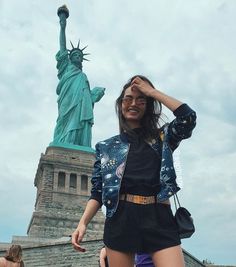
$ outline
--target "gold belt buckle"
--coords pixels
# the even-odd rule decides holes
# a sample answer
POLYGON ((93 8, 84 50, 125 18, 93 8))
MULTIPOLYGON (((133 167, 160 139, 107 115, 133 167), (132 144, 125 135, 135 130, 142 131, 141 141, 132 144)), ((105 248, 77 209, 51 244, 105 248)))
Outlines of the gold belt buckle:
POLYGON ((141 204, 146 204, 147 202, 147 201, 146 197, 138 195, 134 195, 134 203, 141 204))

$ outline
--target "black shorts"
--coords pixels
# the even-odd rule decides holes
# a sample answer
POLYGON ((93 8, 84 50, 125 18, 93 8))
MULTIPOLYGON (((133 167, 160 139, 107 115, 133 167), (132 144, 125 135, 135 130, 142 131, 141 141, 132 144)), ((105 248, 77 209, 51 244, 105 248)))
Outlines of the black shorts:
POLYGON ((104 243, 107 247, 121 252, 142 253, 149 253, 181 244, 181 243, 177 228, 170 205, 159 203, 144 205, 136 204, 124 201, 120 201, 116 213, 110 218, 106 218, 104 230, 104 243))

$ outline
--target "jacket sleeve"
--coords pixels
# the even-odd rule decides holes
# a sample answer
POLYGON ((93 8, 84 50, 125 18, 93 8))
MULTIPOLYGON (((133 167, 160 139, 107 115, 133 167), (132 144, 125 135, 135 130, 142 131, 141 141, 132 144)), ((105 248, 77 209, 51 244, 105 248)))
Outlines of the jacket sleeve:
POLYGON ((95 149, 96 147, 96 160, 95 160, 93 172, 91 181, 92 185, 91 191, 91 195, 89 199, 93 199, 97 200, 100 204, 102 207, 102 183, 101 166, 101 160, 100 153, 99 144, 96 144, 95 149))
POLYGON ((173 112, 176 117, 168 126, 167 131, 167 140, 172 151, 174 151, 178 146, 181 140, 189 138, 192 134, 192 130, 195 128, 196 124, 196 112, 191 109, 187 104, 183 104, 179 107, 173 112))

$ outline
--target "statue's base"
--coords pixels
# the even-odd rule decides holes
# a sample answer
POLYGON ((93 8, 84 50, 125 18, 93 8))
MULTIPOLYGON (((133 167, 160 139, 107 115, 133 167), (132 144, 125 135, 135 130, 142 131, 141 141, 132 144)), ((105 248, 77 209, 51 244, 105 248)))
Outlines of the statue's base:
POLYGON ((67 143, 59 143, 51 142, 49 145, 49 147, 57 147, 71 149, 83 151, 93 153, 96 151, 93 148, 85 146, 81 146, 67 143))
MULTIPOLYGON (((95 159, 95 153, 91 148, 76 146, 70 146, 70 148, 65 145, 57 146, 53 144, 46 149, 46 153, 41 155, 34 183, 37 188, 37 193, 35 207, 28 229, 27 233, 30 238, 51 238, 55 239, 68 236, 74 231, 83 213, 90 195, 92 185, 90 181, 92 177, 93 167, 95 159)), ((87 237, 90 238, 96 236, 100 239, 102 237, 104 221, 104 217, 101 211, 99 211, 88 226, 87 231, 87 237)))

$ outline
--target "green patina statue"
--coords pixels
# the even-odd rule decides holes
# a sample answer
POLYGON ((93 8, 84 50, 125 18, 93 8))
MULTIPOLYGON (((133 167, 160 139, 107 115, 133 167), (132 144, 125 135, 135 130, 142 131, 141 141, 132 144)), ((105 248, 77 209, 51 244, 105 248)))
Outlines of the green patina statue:
POLYGON ((56 92, 58 96, 58 114, 57 123, 54 132, 54 137, 53 142, 49 145, 76 145, 86 147, 91 147, 91 137, 92 139, 91 129, 94 121, 93 110, 94 103, 99 101, 104 94, 105 88, 100 87, 96 87, 90 90, 89 82, 86 75, 82 70, 82 64, 83 60, 87 60, 84 56, 88 55, 83 52, 86 47, 82 48, 79 47, 79 42, 77 47, 74 47, 71 42, 72 49, 68 50, 66 46, 66 36, 65 31, 66 25, 66 21, 69 16, 69 11, 65 5, 59 8, 57 13, 60 20, 60 50, 56 55, 58 74, 59 81, 56 92))

